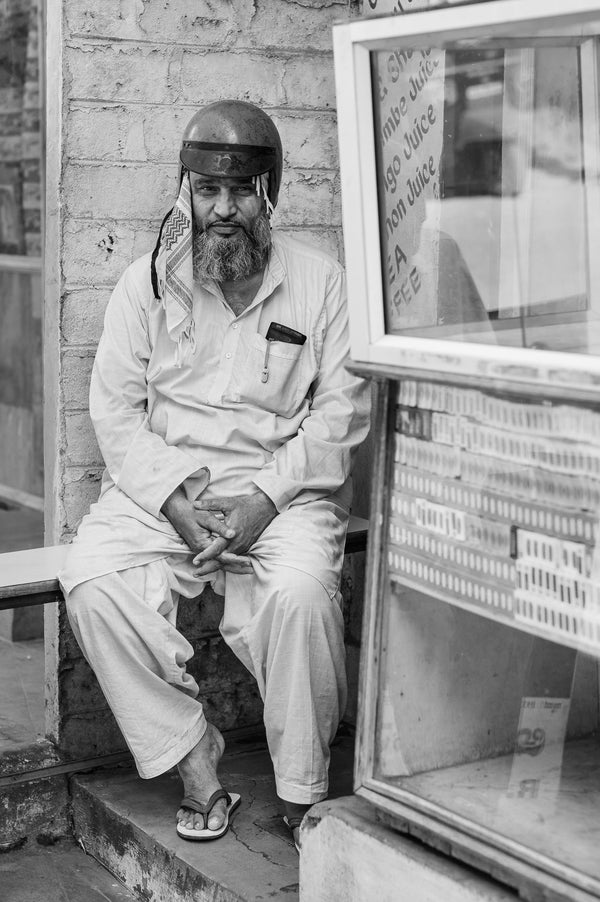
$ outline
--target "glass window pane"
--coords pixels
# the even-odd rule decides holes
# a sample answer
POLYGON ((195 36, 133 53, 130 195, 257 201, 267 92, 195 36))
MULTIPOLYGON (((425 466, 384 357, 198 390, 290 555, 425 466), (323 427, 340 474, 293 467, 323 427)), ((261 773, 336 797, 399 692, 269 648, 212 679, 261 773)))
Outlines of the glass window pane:
POLYGON ((575 42, 525 42, 521 45, 457 47, 372 52, 378 192, 386 330, 390 334, 408 334, 502 345, 590 353, 600 352, 599 291, 591 252, 599 232, 597 201, 598 175, 597 61, 595 41, 575 42))

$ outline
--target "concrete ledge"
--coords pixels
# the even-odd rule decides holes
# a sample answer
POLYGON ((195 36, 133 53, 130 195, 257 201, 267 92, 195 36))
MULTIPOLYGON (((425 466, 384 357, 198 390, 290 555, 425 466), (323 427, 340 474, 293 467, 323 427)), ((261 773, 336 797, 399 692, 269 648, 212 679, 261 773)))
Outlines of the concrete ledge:
POLYGON ((73 778, 71 785, 75 836, 82 846, 140 898, 173 902, 252 902, 257 899, 292 900, 297 896, 297 856, 277 809, 269 757, 263 745, 251 742, 229 745, 220 767, 221 781, 227 789, 242 794, 242 804, 233 817, 230 832, 219 841, 208 843, 187 842, 178 838, 175 831, 175 815, 182 796, 181 782, 175 771, 152 780, 141 780, 132 770, 118 770, 73 778))
POLYGON ((354 796, 348 796, 329 802, 324 802, 314 807, 304 823, 301 832, 300 876, 300 900, 307 902, 364 902, 369 899, 381 902, 501 902, 516 902, 518 896, 512 891, 403 835, 385 827, 378 821, 376 811, 367 801, 354 796))
POLYGON ((0 580, 0 599, 8 601, 5 607, 10 606, 9 598, 13 607, 17 606, 17 600, 31 596, 38 596, 32 603, 46 602, 38 597, 42 595, 56 595, 59 589, 57 575, 63 564, 68 550, 68 546, 48 546, 43 548, 38 548, 0 554, 1 573, 0 580))

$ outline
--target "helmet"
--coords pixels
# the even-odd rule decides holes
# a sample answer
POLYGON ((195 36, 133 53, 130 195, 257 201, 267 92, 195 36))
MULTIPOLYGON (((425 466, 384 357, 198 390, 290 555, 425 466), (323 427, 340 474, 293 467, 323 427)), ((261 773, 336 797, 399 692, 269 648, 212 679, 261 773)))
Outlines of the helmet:
POLYGON ((189 122, 183 134, 180 155, 182 166, 193 172, 216 177, 251 177, 269 172, 268 198, 274 207, 277 202, 282 170, 283 156, 280 136, 271 118, 257 106, 244 101, 226 100, 210 104, 196 113, 189 122))

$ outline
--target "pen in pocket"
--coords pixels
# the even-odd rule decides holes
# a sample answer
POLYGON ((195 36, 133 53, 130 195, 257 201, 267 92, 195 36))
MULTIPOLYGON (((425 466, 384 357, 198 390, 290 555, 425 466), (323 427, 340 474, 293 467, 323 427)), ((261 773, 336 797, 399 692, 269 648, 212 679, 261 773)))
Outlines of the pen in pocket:
POLYGON ((268 366, 271 340, 267 340, 264 360, 263 367, 261 375, 261 382, 265 384, 268 380, 269 376, 268 366))

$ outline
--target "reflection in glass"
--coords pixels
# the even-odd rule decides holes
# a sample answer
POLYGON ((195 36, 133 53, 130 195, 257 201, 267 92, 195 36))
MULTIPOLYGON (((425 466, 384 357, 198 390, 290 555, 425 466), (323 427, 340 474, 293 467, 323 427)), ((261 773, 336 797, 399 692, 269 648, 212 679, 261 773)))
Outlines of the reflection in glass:
POLYGON ((600 330, 593 302, 598 293, 593 252, 598 232, 598 122, 596 104, 596 44, 591 39, 579 45, 516 46, 386 51, 372 52, 383 283, 387 332, 587 353, 600 352, 600 330))

